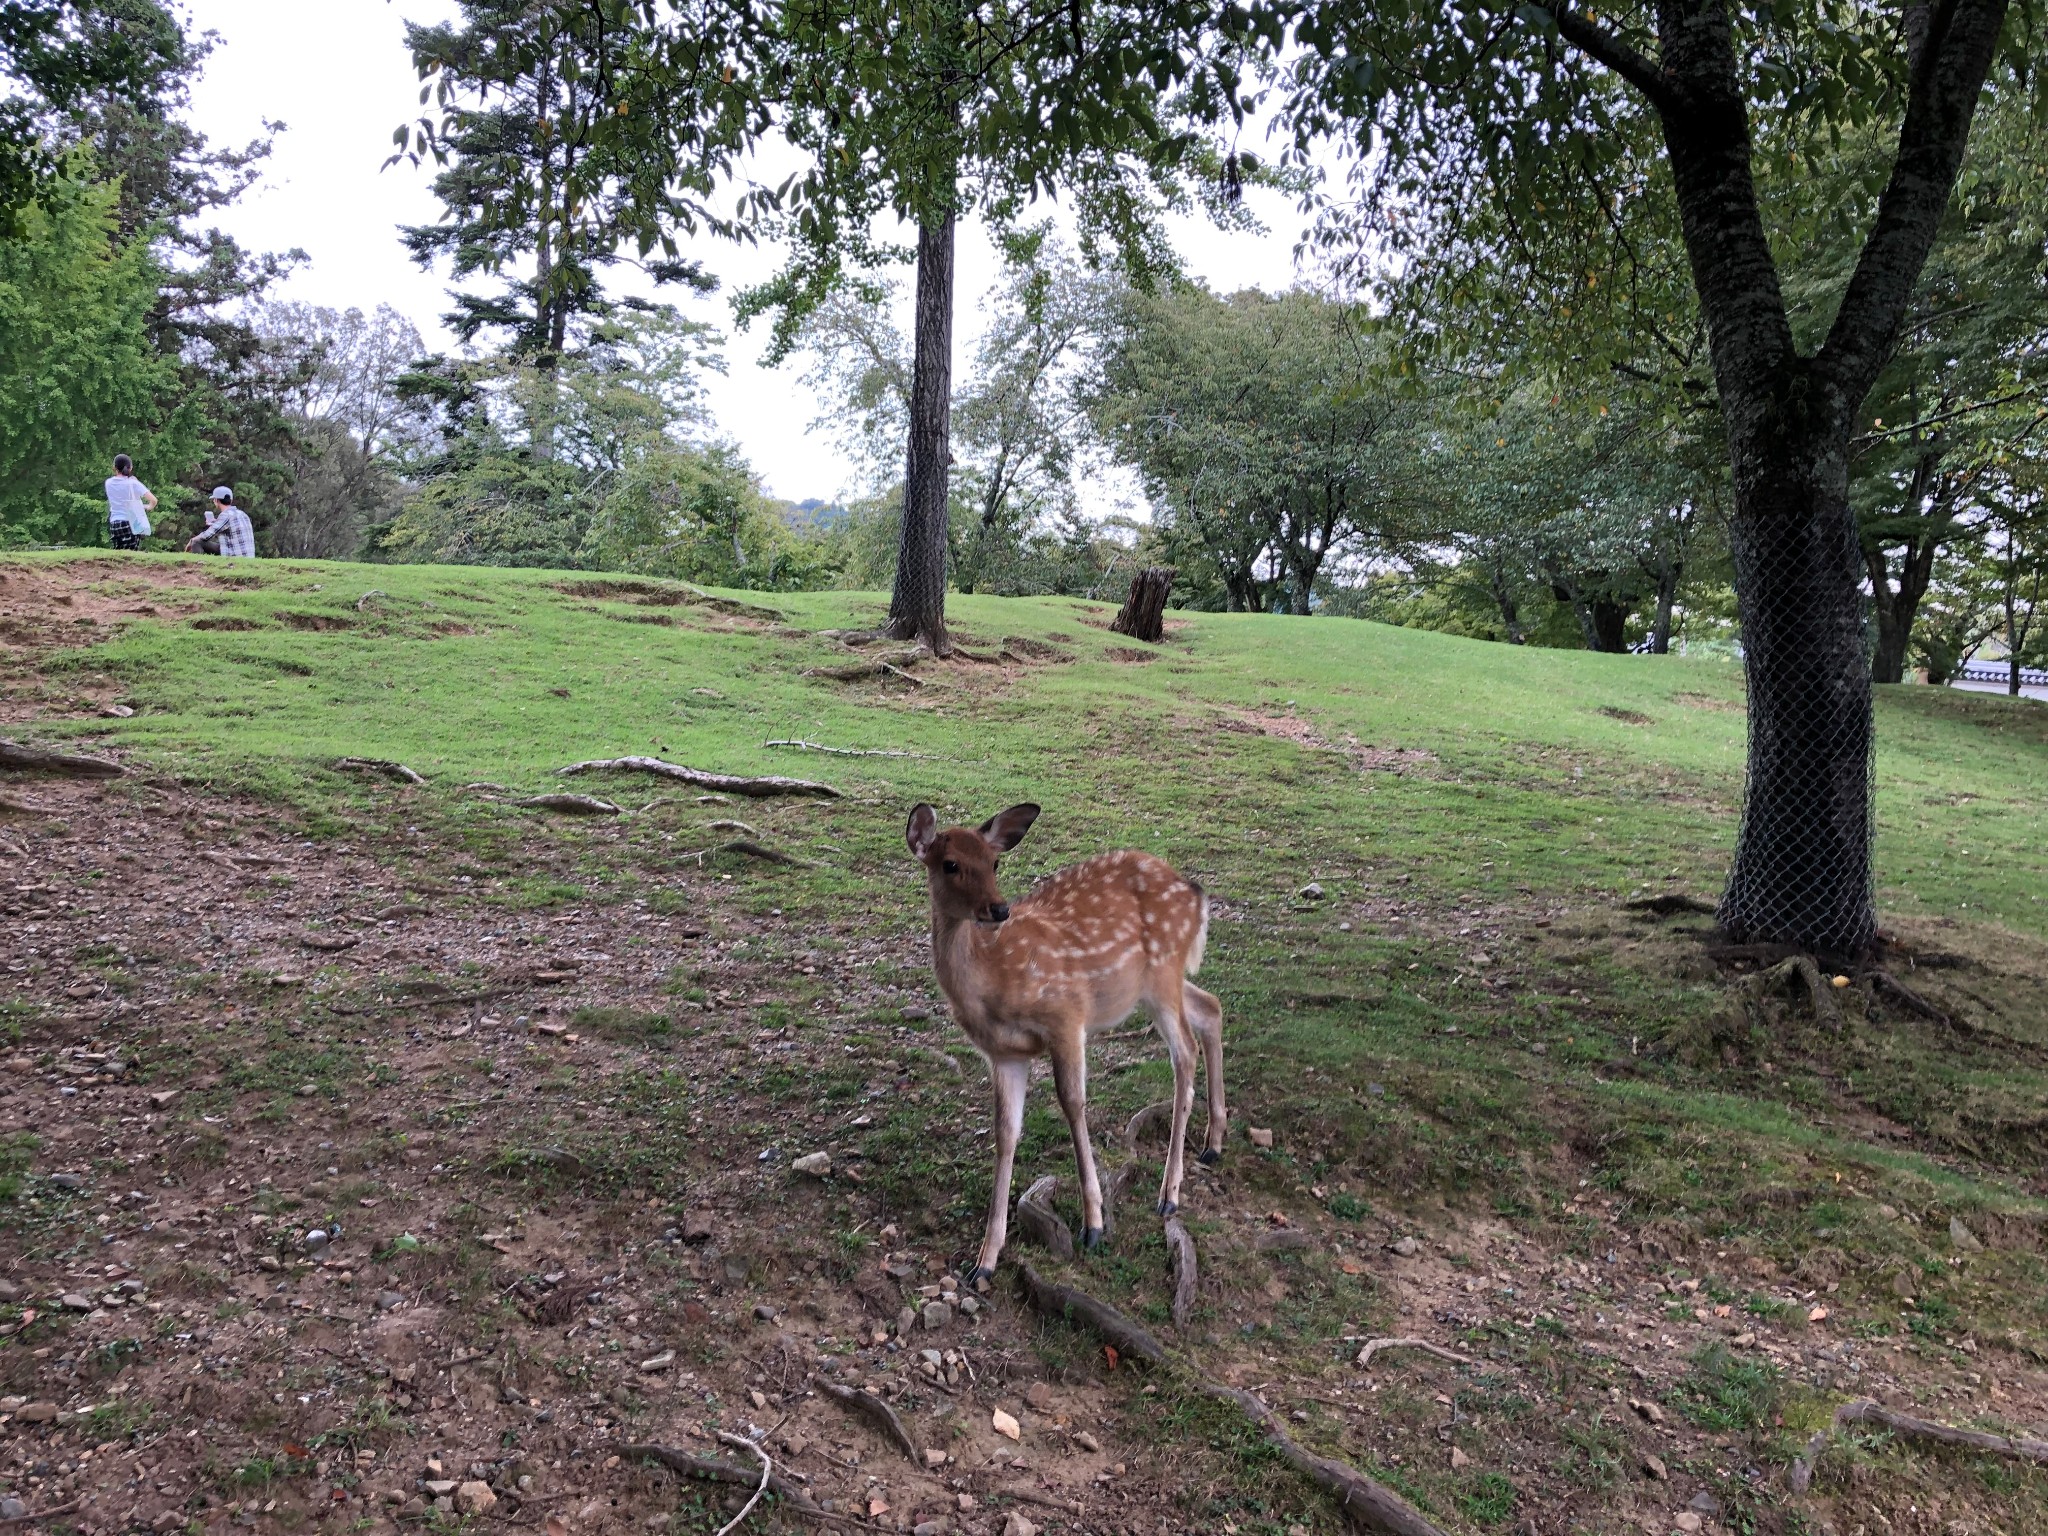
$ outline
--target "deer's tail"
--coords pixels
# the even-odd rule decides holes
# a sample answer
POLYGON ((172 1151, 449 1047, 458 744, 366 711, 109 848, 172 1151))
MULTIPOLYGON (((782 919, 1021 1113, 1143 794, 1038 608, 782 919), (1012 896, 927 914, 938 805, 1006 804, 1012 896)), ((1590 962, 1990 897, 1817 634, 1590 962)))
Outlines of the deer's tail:
POLYGON ((1202 965, 1205 953, 1209 916, 1209 900, 1206 893, 1198 883, 1191 880, 1187 884, 1195 891, 1199 905, 1199 918, 1194 938, 1188 949, 1184 964, 1184 974, 1189 977, 1196 975, 1202 965))

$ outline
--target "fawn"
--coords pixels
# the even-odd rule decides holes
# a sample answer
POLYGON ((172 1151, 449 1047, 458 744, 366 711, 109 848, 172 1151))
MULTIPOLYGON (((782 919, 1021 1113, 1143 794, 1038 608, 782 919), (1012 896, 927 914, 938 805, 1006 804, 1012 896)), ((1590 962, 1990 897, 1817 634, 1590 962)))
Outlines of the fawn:
POLYGON ((1208 919, 1207 895, 1159 858, 1135 849, 1105 854, 1068 867, 1042 881, 1013 906, 1003 900, 996 878, 1000 856, 1018 845, 1041 811, 1035 803, 1012 806, 978 827, 939 828, 933 807, 920 803, 910 813, 905 837, 928 874, 934 968, 958 1023, 989 1064, 996 1102, 996 1172, 984 1241, 968 1283, 991 1277, 1006 1240, 1010 1186, 1032 1060, 1050 1056, 1058 1101, 1071 1129, 1083 1193, 1084 1247, 1099 1246, 1104 1221, 1101 1189, 1086 1123, 1086 1044, 1089 1033, 1118 1024, 1143 1005, 1166 1045, 1174 1072, 1173 1122, 1157 1208, 1170 1216, 1178 1207, 1184 1168, 1183 1145, 1193 1100, 1197 1041, 1205 1058, 1208 1116, 1203 1164, 1221 1157, 1226 1125, 1222 1067, 1222 1014, 1219 999, 1189 981, 1203 959, 1208 919))

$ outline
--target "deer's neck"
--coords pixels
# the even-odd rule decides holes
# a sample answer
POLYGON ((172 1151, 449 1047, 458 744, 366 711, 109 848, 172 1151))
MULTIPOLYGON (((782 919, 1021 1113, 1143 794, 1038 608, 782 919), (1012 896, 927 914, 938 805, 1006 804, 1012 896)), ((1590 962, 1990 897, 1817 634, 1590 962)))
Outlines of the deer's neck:
POLYGON ((939 982, 961 1023, 970 1026, 986 1015, 990 973, 989 965, 1004 925, 985 926, 968 919, 942 915, 935 907, 932 914, 931 935, 934 968, 939 982))

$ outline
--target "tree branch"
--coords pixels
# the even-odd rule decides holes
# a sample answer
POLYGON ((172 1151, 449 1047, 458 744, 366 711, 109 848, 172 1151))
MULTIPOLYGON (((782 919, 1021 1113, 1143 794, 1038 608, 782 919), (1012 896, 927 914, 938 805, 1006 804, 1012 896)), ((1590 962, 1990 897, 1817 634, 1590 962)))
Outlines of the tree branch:
POLYGON ((1952 192, 2010 0, 1943 0, 1926 22, 1926 37, 1908 49, 1912 56, 1909 97, 1892 174, 1833 325, 1815 363, 1838 391, 1845 409, 1854 409, 1873 385, 1900 325, 1952 192))
POLYGON ((1576 49, 1624 78, 1661 110, 1675 103, 1676 93, 1660 65, 1587 17, 1572 12, 1568 0, 1534 0, 1535 6, 1551 18, 1561 36, 1576 49))

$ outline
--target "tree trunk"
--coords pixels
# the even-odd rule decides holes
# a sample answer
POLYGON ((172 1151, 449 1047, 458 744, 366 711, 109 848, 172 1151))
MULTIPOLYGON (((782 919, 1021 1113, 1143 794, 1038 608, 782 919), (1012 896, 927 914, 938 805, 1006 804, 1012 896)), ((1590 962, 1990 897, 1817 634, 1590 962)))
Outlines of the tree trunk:
POLYGON ((1632 606, 1609 597, 1600 597, 1592 600, 1590 607, 1594 640, 1593 648, 1604 653, 1619 654, 1627 652, 1626 625, 1632 611, 1632 606))
POLYGON ((915 300, 915 349, 910 406, 903 517, 890 614, 889 634, 898 639, 916 639, 941 656, 951 652, 943 614, 947 573, 951 366, 955 219, 950 212, 939 223, 920 225, 915 300))
POLYGON ((1845 427, 1827 411, 1803 412, 1789 399, 1774 411, 1741 412, 1758 430, 1730 436, 1735 508, 1731 526, 1749 710, 1747 785, 1735 864, 1717 916, 1735 942, 1784 942, 1824 955, 1855 956, 1868 950, 1876 933, 1871 857, 1872 699, 1860 586, 1860 552, 1847 491, 1845 427))
POLYGON ((1163 615, 1175 572, 1170 567, 1151 567, 1142 569, 1133 577, 1125 603, 1110 626, 1111 631, 1156 644, 1163 639, 1163 615))
POLYGON ((1658 574, 1655 615, 1651 635, 1651 654, 1668 655, 1676 591, 1683 569, 1677 561, 1664 563, 1658 574))

